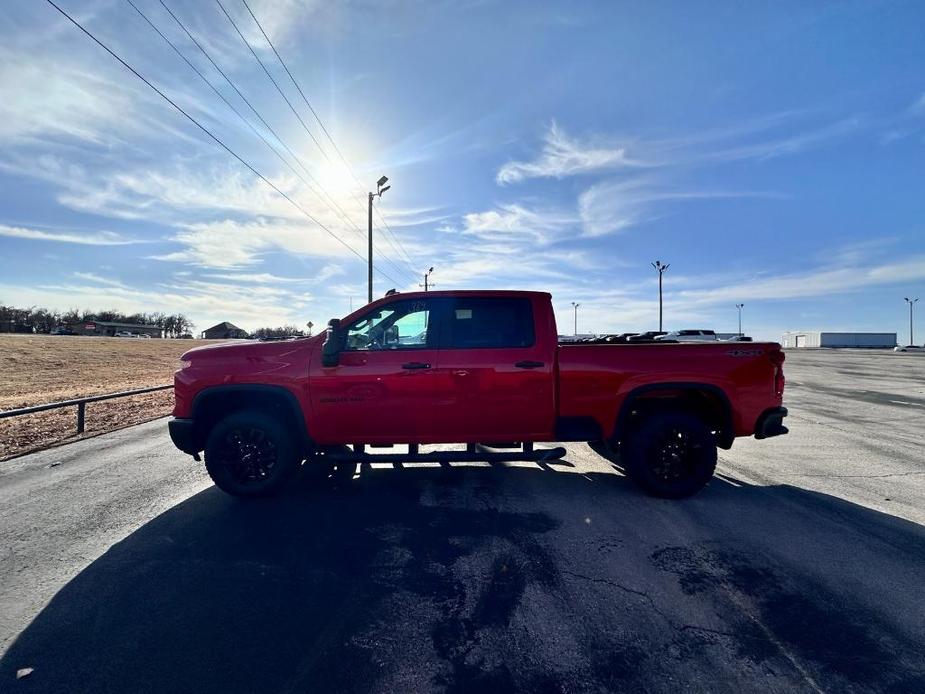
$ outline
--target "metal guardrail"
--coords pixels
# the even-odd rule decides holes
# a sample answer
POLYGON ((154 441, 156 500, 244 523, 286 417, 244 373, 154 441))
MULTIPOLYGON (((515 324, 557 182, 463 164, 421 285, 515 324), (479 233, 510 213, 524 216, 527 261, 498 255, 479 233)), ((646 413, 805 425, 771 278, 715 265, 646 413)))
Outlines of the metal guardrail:
POLYGON ((85 429, 85 412, 87 403, 95 402, 136 395, 173 388, 173 384, 169 384, 127 391, 86 397, 9 410, 0 411, 0 419, 20 416, 59 408, 77 406, 77 417, 76 426, 78 434, 83 433, 85 429))

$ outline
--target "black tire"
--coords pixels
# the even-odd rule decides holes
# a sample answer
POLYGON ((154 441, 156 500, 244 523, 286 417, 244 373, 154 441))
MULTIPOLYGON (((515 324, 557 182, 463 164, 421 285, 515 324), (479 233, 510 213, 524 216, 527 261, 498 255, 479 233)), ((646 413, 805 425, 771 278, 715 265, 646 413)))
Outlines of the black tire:
POLYGON ((255 411, 242 411, 228 416, 213 427, 208 437, 205 450, 205 463, 207 471, 216 485, 225 492, 240 497, 260 497, 272 495, 280 491, 299 469, 302 456, 293 437, 277 419, 255 411))
POLYGON ((665 413, 651 416, 639 429, 629 436, 622 447, 624 453, 622 457, 626 474, 648 494, 656 497, 677 499, 691 496, 704 487, 714 475, 717 459, 717 451, 714 437, 707 426, 697 417, 682 413, 665 413))

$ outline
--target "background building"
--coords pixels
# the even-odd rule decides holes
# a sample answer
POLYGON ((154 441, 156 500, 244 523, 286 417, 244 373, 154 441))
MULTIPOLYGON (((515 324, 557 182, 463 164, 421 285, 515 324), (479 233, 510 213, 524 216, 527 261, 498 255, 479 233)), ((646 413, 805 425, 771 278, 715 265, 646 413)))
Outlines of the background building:
POLYGON ((163 334, 163 328, 156 325, 150 325, 97 321, 83 321, 72 323, 68 326, 75 334, 89 336, 113 336, 118 332, 129 332, 136 335, 148 335, 153 338, 161 338, 163 334))
POLYGON ((834 348, 894 348, 897 344, 897 334, 893 332, 872 333, 862 332, 833 332, 811 331, 792 331, 784 334, 782 340, 784 348, 817 348, 821 347, 834 348))
POLYGON ((209 328, 202 332, 203 339, 245 339, 249 337, 247 332, 226 321, 209 328))

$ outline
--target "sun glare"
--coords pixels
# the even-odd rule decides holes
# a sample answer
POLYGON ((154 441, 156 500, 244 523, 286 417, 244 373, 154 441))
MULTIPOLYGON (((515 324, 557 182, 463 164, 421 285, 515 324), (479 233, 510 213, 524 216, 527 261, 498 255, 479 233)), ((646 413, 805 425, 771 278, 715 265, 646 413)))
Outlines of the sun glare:
POLYGON ((331 197, 338 201, 348 199, 362 192, 344 164, 335 160, 331 163, 326 162, 319 169, 315 176, 318 182, 331 197))

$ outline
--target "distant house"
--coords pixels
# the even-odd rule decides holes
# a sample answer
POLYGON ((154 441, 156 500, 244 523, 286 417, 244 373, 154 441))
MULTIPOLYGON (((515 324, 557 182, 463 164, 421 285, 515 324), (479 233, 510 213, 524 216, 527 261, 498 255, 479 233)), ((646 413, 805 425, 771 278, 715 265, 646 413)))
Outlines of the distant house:
POLYGON ((244 339, 248 338, 248 333, 242 329, 229 322, 225 321, 209 328, 202 332, 201 336, 205 339, 244 339))
POLYGON ((152 338, 161 338, 163 334, 163 328, 155 325, 134 324, 92 320, 71 323, 68 327, 77 335, 92 336, 114 336, 118 333, 130 333, 134 335, 147 335, 152 338))

